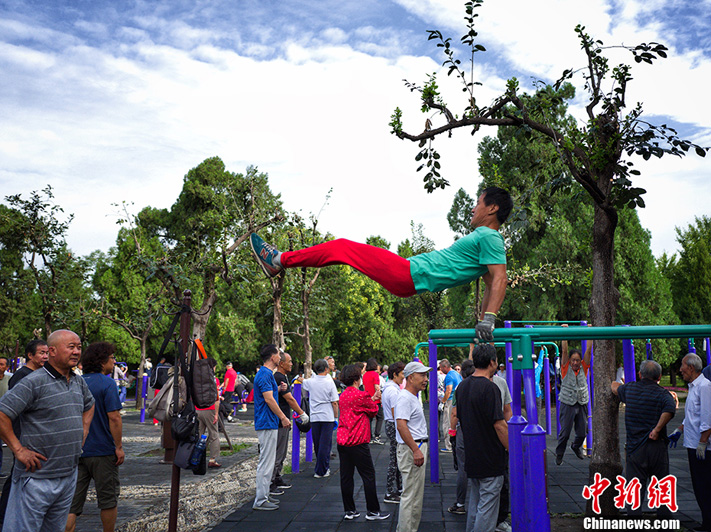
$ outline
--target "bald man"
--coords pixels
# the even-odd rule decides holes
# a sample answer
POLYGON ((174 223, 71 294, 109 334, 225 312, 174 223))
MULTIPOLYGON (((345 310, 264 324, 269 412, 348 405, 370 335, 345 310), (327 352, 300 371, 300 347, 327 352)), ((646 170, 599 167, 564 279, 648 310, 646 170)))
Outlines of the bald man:
POLYGON ((12 509, 5 517, 4 530, 29 532, 64 529, 75 489, 77 465, 94 412, 94 399, 85 381, 70 370, 78 363, 81 352, 81 341, 73 331, 59 330, 51 334, 47 341, 49 347, 48 360, 43 367, 29 374, 0 399, 0 436, 14 454, 16 459, 8 508, 12 509), (12 429, 12 421, 19 418, 23 430, 18 440, 12 429))

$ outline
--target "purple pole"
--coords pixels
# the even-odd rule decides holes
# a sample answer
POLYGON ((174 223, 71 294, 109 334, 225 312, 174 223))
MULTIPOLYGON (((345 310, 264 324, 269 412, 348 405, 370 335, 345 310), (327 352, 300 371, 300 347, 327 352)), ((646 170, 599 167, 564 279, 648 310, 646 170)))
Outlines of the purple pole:
MULTIPOLYGON (((510 342, 505 343, 505 358, 506 378, 507 384, 509 388, 509 392, 513 395, 513 373, 511 360, 512 354, 512 347, 510 342)), ((512 324, 511 321, 504 321, 504 328, 511 328, 512 324)))
POLYGON ((560 379, 558 373, 556 369, 556 365, 559 361, 559 356, 556 357, 556 362, 553 363, 554 367, 555 375, 555 382, 556 388, 555 386, 556 406, 556 437, 560 432, 560 408, 559 391, 559 387, 561 384, 560 379))
MULTIPOLYGON (((545 438, 545 432, 537 422, 537 416, 535 390, 535 378, 533 369, 523 369, 523 380, 526 403, 526 409, 529 421, 521 433, 522 445, 523 479, 525 495, 524 518, 523 526, 520 530, 524 532, 550 532, 550 516, 548 512, 546 495, 545 460, 546 453, 545 438)), ((526 340, 522 339, 521 344, 529 344, 526 340)), ((530 352, 524 353, 524 357, 530 356, 530 352)))
MULTIPOLYGON (((429 401, 430 433, 429 437, 430 461, 430 477, 432 483, 439 483, 439 429, 438 425, 437 368, 437 347, 430 339, 429 344, 429 365, 432 369, 429 376, 429 401)), ((445 433, 444 437, 448 437, 445 433)))
POLYGON ((653 356, 651 340, 647 340, 646 343, 646 354, 647 360, 653 360, 653 356))
MULTIPOLYGON (((292 473, 300 473, 300 430, 295 426, 293 427, 292 442, 292 473)), ((301 389, 302 385, 299 383, 295 383, 292 389, 294 398, 298 404, 301 404, 301 389)))
POLYGON ((545 396, 546 418, 546 432, 549 436, 551 433, 551 405, 550 382, 550 362, 548 356, 547 349, 545 349, 545 357, 538 361, 539 363, 544 364, 543 367, 545 388, 544 392, 545 396))
POLYGON ((707 365, 711 365, 711 338, 706 338, 705 341, 706 351, 707 365))
POLYGON ((696 353, 696 349, 694 344, 694 340, 693 338, 689 338, 688 341, 688 352, 691 353, 696 353))
POLYGON ((313 441, 312 430, 310 430, 306 433, 305 452, 305 462, 313 462, 313 441))
POLYGON ((622 340, 623 354, 623 362, 625 378, 625 383, 636 382, 636 368, 634 348, 632 340, 622 340))
POLYGON ((142 380, 142 398, 143 398, 141 411, 140 416, 140 422, 143 423, 145 422, 145 414, 147 393, 148 381, 148 375, 143 375, 142 380))
MULTIPOLYGON (((518 532, 522 532, 526 517, 524 508, 526 496, 523 479, 522 438, 521 434, 526 422, 521 412, 521 369, 512 369, 512 418, 508 421, 509 435, 509 454, 510 488, 512 529, 518 532)), ((521 351, 521 341, 517 339, 512 347, 513 356, 517 358, 521 351)))
MULTIPOLYGON (((587 377, 589 394, 588 411, 588 429, 586 439, 586 443, 588 456, 592 455, 593 434, 592 419, 592 412, 594 404, 594 372, 593 368, 594 354, 591 350, 590 366, 587 377)), ((581 342, 581 348, 584 354, 587 347, 587 341, 585 340, 581 342)), ((581 320, 581 326, 586 326, 588 325, 587 321, 581 320)))

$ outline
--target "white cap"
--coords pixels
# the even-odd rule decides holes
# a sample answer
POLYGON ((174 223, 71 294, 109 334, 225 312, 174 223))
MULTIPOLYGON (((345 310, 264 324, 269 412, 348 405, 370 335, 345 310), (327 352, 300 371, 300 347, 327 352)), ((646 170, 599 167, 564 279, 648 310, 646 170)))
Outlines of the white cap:
POLYGON ((404 371, 404 377, 406 378, 411 375, 415 373, 426 373, 432 370, 432 368, 424 365, 420 362, 410 362, 405 366, 404 371))

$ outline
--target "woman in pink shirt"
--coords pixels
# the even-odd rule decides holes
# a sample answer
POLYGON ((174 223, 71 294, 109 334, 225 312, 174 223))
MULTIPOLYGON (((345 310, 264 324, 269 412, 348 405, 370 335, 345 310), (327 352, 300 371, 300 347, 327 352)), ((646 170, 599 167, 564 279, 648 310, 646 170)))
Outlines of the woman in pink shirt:
POLYGON ((373 394, 359 390, 362 378, 360 369, 353 364, 342 368, 341 380, 347 387, 339 398, 340 410, 339 423, 337 431, 337 447, 340 459, 340 482, 346 520, 353 520, 361 515, 356 509, 353 495, 354 489, 354 473, 357 468, 363 482, 367 509, 366 520, 384 520, 390 515, 381 513, 376 489, 375 472, 369 448, 370 436, 370 419, 377 414, 381 395, 379 389, 373 394))

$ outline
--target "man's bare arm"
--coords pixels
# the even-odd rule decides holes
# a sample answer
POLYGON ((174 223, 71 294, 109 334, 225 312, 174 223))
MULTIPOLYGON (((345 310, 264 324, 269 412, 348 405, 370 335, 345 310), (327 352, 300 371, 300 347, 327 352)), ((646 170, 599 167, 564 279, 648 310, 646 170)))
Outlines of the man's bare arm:
POLYGON ((89 432, 90 425, 94 415, 95 406, 93 404, 91 408, 83 412, 82 417, 83 431, 82 448, 84 444, 89 432))
POLYGON ((508 426, 505 420, 498 420, 494 423, 494 427, 500 442, 508 452, 508 426))
POLYGON ((282 395, 282 396, 289 405, 297 414, 302 415, 304 412, 296 401, 292 394, 288 392, 282 395))
POLYGON ((407 425, 407 420, 401 419, 397 419, 396 422, 397 429, 403 441, 413 452, 413 456, 414 464, 419 467, 424 464, 424 455, 419 446, 415 441, 407 425))
POLYGON ((122 445, 122 419, 120 413, 117 409, 116 411, 108 412, 107 414, 109 422, 109 428, 113 438, 115 446, 116 464, 118 466, 124 462, 125 454, 122 445))
POLYGON ((505 264, 494 264, 492 265, 487 265, 488 271, 482 277, 485 283, 485 290, 482 302, 482 311, 479 319, 483 319, 486 312, 497 314, 503 302, 508 282, 505 264))
POLYGON ((262 395, 266 403, 269 408, 278 418, 280 420, 283 427, 291 427, 291 421, 287 418, 279 407, 273 395, 273 391, 263 391, 262 395))
POLYGON ((338 401, 333 401, 332 404, 333 411, 334 415, 334 418, 337 419, 339 414, 339 405, 338 401))
POLYGON ((47 457, 23 447, 17 438, 12 428, 12 422, 6 414, 0 412, 0 437, 6 443, 17 459, 20 462, 26 467, 26 471, 33 472, 41 468, 42 461, 46 461, 47 457))
POLYGON ((656 426, 652 430, 649 435, 649 439, 657 440, 662 429, 670 422, 674 415, 673 413, 667 412, 663 412, 660 416, 659 420, 656 426))

